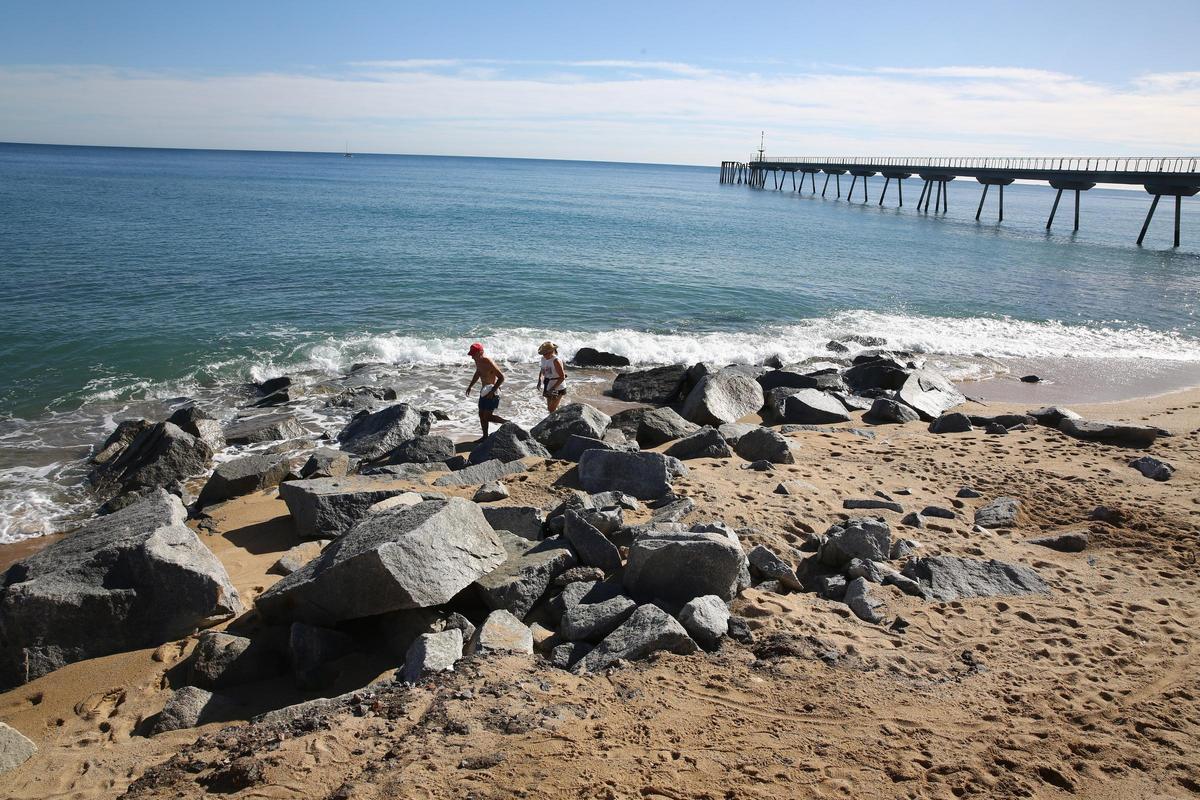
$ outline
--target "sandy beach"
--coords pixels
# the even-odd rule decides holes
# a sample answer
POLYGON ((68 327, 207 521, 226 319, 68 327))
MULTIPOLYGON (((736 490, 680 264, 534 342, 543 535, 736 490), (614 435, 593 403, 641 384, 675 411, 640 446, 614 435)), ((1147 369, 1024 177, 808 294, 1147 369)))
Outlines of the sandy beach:
MULTIPOLYGON (((873 427, 874 439, 851 432, 857 421, 828 432, 791 432, 796 462, 765 473, 741 469, 739 459, 695 459, 674 490, 697 503, 686 521, 721 520, 752 531, 742 545, 764 544, 781 553, 846 516, 841 501, 884 491, 913 508, 952 505, 958 488, 970 485, 984 497, 957 502, 962 513, 909 532, 927 552, 997 559, 1034 568, 1052 588, 1047 595, 925 602, 884 586, 888 612, 909 621, 904 633, 859 621, 844 605, 814 596, 748 589, 732 606, 753 632, 752 645, 727 640, 716 654, 655 656, 604 675, 578 677, 531 656, 462 661, 454 672, 412 688, 390 682, 397 664, 354 656, 326 697, 380 682, 386 688, 369 704, 315 718, 303 728, 243 724, 258 713, 313 698, 278 680, 236 687, 226 721, 148 737, 145 722, 160 711, 196 639, 74 663, 0 696, 0 719, 37 743, 37 755, 0 779, 4 796, 15 798, 199 797, 215 785, 211 776, 236 759, 254 758, 258 780, 229 796, 294 798, 625 797, 1188 797, 1200 792, 1200 682, 1195 671, 1200 591, 1194 574, 1200 513, 1200 389, 1143 399, 1073 407, 1088 417, 1150 423, 1171 432, 1148 451, 1178 470, 1170 482, 1150 481, 1127 465, 1134 450, 1074 440, 1048 427, 994 437, 982 432, 934 435, 923 422, 873 427), (1009 533, 972 532, 970 509, 1001 495, 1021 500, 1023 520, 1009 533), (1083 553, 1063 553, 1027 543, 1030 537, 1069 530, 1088 530, 1092 542, 1083 553), (802 481, 809 488, 791 496, 773 492, 782 480, 802 481), (1098 505, 1117 512, 1094 519, 1098 505)), ((225 503, 197 528, 247 603, 279 579, 266 570, 295 541, 286 507, 272 490, 225 503)), ((553 507, 571 487, 568 462, 529 460, 529 471, 509 478, 509 503, 553 507)), ((0 563, 11 563, 42 542, 5 547, 0 563)), ((985 413, 1022 412, 1026 405, 989 403, 985 413)), ((229 623, 234 629, 257 626, 252 613, 229 623)), ((469 499, 473 486, 447 491, 469 499)), ((899 514, 879 512, 896 526, 899 514)))

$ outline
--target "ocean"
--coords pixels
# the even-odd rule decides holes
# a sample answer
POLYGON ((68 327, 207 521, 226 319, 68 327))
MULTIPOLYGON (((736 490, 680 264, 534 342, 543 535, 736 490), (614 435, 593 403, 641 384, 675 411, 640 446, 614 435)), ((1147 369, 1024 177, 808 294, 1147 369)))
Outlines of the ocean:
MULTIPOLYGON (((613 351, 643 365, 684 361, 757 362, 776 353, 788 361, 833 357, 825 343, 845 334, 882 336, 890 347, 921 352, 957 380, 1003 375, 1026 363, 1117 364, 1187 382, 1200 374, 1200 202, 1184 200, 1182 249, 1170 249, 1171 206, 1161 206, 1144 248, 1133 245, 1150 199, 1144 192, 1097 189, 1082 194, 1081 231, 1072 233, 1070 195, 1065 195, 1052 233, 1043 230, 1054 192, 1045 186, 1014 185, 1005 191, 1005 222, 995 224, 995 191, 977 224, 978 183, 951 183, 948 215, 917 212, 918 180, 906 181, 904 209, 876 204, 883 180, 871 179, 869 204, 803 193, 718 185, 718 168, 481 158, 131 149, 0 144, 0 543, 50 533, 91 512, 83 480, 88 450, 125 417, 164 415, 191 397, 227 419, 245 402, 244 382, 289 373, 314 384, 363 362, 382 362, 402 398, 448 411, 447 432, 475 432, 474 405, 461 396, 471 372, 465 348, 480 340, 514 375, 505 407, 516 420, 531 425, 540 414, 533 387, 539 341, 554 339, 567 357, 582 344, 613 351)), ((297 408, 316 435, 345 422, 316 399, 297 408)), ((571 378, 596 390, 608 377, 586 373, 571 378)))

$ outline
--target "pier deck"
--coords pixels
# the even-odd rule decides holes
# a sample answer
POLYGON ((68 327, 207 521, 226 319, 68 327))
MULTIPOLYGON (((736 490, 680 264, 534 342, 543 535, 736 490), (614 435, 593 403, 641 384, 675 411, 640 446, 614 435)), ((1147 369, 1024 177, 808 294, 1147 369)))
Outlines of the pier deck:
POLYGON ((1046 182, 1057 191, 1046 226, 1051 229, 1063 191, 1074 191, 1074 229, 1079 230, 1080 193, 1101 184, 1141 185, 1153 198, 1136 243, 1141 246, 1161 196, 1175 197, 1174 247, 1180 246, 1181 198, 1200 194, 1200 157, 1038 157, 1016 158, 991 157, 769 157, 759 153, 748 162, 723 161, 719 177, 722 184, 742 184, 764 190, 770 173, 773 189, 782 191, 790 173, 792 191, 803 191, 806 176, 815 194, 817 172, 826 175, 821 193, 825 197, 833 177, 837 196, 841 198, 841 175, 853 176, 847 199, 853 199, 858 181, 862 181, 862 202, 868 202, 867 178, 879 175, 886 179, 878 203, 883 206, 891 181, 896 179, 899 205, 903 207, 903 180, 917 175, 924 183, 917 207, 927 212, 932 200, 935 213, 948 211, 948 183, 957 178, 975 178, 983 187, 975 217, 979 220, 990 186, 999 186, 998 220, 1003 221, 1003 188, 1017 180, 1046 182))

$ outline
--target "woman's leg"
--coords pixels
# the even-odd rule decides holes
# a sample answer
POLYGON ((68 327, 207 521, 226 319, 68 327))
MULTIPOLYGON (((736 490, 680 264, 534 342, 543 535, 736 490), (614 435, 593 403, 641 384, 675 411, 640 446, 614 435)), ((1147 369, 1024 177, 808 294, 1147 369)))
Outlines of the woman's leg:
POLYGON ((547 398, 548 411, 552 413, 557 409, 562 399, 563 395, 559 394, 554 394, 547 398))

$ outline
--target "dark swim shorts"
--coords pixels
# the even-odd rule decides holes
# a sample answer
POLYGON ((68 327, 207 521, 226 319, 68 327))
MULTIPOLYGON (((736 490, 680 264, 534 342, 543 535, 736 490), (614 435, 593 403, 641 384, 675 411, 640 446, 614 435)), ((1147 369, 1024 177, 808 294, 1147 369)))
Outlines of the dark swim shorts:
POLYGON ((497 391, 485 396, 481 396, 478 402, 479 411, 493 411, 497 410, 500 404, 500 398, 497 391))

